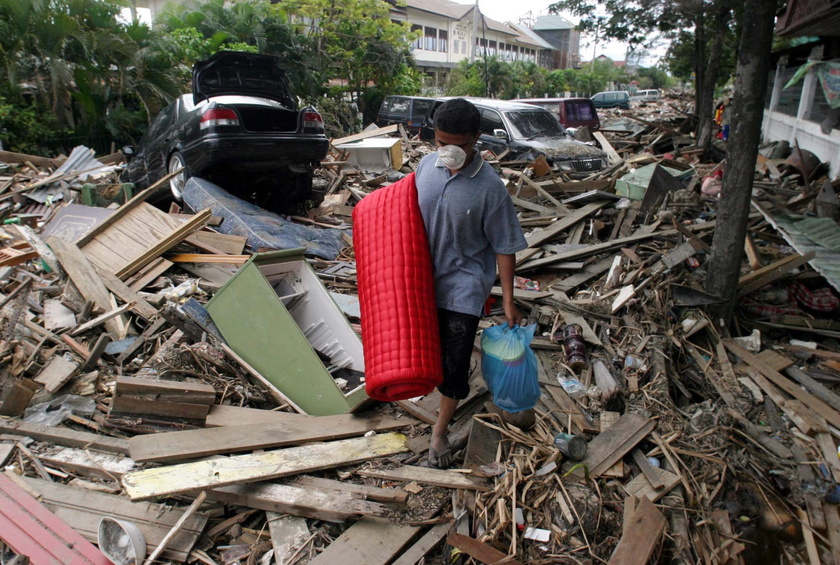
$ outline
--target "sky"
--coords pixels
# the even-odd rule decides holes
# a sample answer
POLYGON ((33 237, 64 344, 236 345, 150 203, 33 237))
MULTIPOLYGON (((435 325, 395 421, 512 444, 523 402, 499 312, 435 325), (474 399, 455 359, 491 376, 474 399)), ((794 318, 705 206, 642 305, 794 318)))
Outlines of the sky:
MULTIPOLYGON (((480 10, 484 15, 501 22, 518 22, 520 18, 529 17, 535 18, 540 15, 548 15, 548 6, 555 2, 551 0, 478 0, 480 10)), ((592 41, 592 37, 584 35, 581 39, 580 56, 582 61, 588 61, 592 59, 594 50, 596 58, 602 54, 616 61, 624 61, 626 52, 626 44, 615 41, 607 43, 600 41, 596 46, 592 41)), ((571 22, 577 24, 579 19, 567 13, 561 13, 561 15, 571 22)), ((461 4, 474 4, 474 0, 452 0, 461 4)))

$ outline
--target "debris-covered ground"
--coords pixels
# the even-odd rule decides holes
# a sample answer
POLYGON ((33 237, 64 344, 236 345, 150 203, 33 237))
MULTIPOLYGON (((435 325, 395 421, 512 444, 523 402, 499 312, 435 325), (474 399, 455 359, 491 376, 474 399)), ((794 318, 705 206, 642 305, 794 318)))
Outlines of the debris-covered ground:
MULTIPOLYGON (((597 563, 840 563, 840 396, 836 393, 840 375, 840 233, 837 188, 813 154, 779 146, 761 148, 739 289, 737 332, 722 336, 709 316, 717 299, 702 292, 725 162, 703 162, 684 126, 691 113, 687 99, 665 97, 657 103, 606 112, 595 140, 610 156, 609 168, 586 177, 567 178, 541 166, 483 154, 507 182, 530 247, 517 255, 517 302, 539 331, 532 345, 539 360, 541 394, 533 427, 517 426, 494 409, 480 373, 477 339, 471 396, 458 407, 451 441, 460 450, 454 469, 430 469, 426 457, 439 394, 386 405, 363 401, 360 375, 339 356, 353 347, 346 338, 335 353, 316 320, 344 316, 358 332, 359 316, 351 232, 353 204, 408 172, 432 147, 391 127, 332 141, 334 146, 384 135, 395 139, 383 152, 392 165, 371 169, 353 149, 333 149, 317 174, 327 198, 303 216, 272 217, 270 229, 256 237, 213 208, 160 210, 146 201, 155 188, 136 194, 118 181, 121 155, 94 158, 81 148, 65 160, 0 152, 0 208, 2 212, 0 384, 0 534, 3 564, 12 561, 15 549, 39 564, 47 553, 104 563, 95 545, 117 563, 143 558, 124 532, 137 527, 145 539, 135 547, 156 561, 215 564, 597 563), (561 432, 587 441, 586 456, 577 461, 554 443, 561 432), (318 241, 317 254, 251 254, 277 248, 318 241), (282 312, 314 310, 297 319, 282 312)), ((481 325, 491 326, 500 306, 481 325)))

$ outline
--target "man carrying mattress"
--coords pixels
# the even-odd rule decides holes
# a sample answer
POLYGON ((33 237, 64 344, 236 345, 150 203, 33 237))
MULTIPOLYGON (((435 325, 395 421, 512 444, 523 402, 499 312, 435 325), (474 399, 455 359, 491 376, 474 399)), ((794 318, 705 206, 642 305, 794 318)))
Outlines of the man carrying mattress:
POLYGON ((442 396, 438 419, 433 431, 429 454, 430 464, 446 468, 453 462, 448 439, 448 427, 460 400, 467 397, 471 354, 481 312, 496 278, 497 265, 502 290, 505 316, 510 327, 517 324, 523 319, 513 299, 515 254, 527 247, 511 200, 504 184, 492 167, 485 163, 475 147, 480 133, 480 112, 465 99, 452 99, 440 106, 434 114, 435 140, 438 150, 422 159, 416 169, 416 183, 420 208, 427 233, 432 257, 442 354, 443 382, 438 388, 442 396))

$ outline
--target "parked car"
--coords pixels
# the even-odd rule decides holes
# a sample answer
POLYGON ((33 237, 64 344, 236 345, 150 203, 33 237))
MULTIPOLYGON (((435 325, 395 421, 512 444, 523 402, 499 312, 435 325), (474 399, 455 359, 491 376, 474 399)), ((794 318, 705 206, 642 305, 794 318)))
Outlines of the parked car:
POLYGON ((591 99, 596 108, 617 108, 629 109, 629 103, 630 97, 628 91, 604 91, 594 95, 591 99))
MULTIPOLYGON (((542 154, 554 169, 573 176, 577 173, 587 174, 601 170, 607 166, 607 155, 600 149, 573 139, 549 111, 539 107, 518 102, 476 98, 469 98, 481 113, 481 134, 476 146, 480 150, 490 150, 499 155, 509 149, 505 159, 515 160, 520 159, 533 160, 542 154)), ((421 139, 434 142, 434 112, 447 98, 436 100, 426 117, 421 132, 421 139)))
POLYGON ((538 98, 536 99, 518 99, 513 101, 539 106, 554 114, 564 128, 574 128, 586 126, 591 131, 597 131, 600 127, 600 121, 595 107, 591 99, 585 98, 538 98))
POLYGON ((192 93, 181 96, 158 114, 136 146, 123 149, 129 162, 121 177, 141 189, 150 186, 168 173, 184 169, 168 182, 173 199, 181 200, 183 186, 190 176, 203 177, 233 192, 252 197, 263 205, 284 206, 311 197, 313 170, 327 154, 329 143, 325 135, 322 116, 310 106, 299 109, 277 57, 241 52, 218 52, 207 60, 197 62, 193 67, 192 93))
POLYGON ((434 98, 411 96, 393 96, 386 96, 381 105, 375 122, 377 126, 382 127, 402 122, 411 135, 415 135, 419 132, 426 114, 434 102, 434 98))
POLYGON ((648 89, 644 90, 640 90, 638 91, 630 97, 630 101, 653 102, 659 101, 660 96, 660 91, 656 89, 648 89))

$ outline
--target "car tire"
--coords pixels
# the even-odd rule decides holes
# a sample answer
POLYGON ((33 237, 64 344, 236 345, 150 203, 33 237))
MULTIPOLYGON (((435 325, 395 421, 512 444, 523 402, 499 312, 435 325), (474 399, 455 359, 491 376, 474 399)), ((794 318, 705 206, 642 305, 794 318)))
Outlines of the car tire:
POLYGON ((179 169, 183 169, 179 174, 170 179, 169 183, 171 195, 177 202, 181 202, 183 198, 183 189, 189 177, 188 170, 186 166, 186 161, 180 152, 174 151, 167 161, 167 174, 171 173, 179 169))

